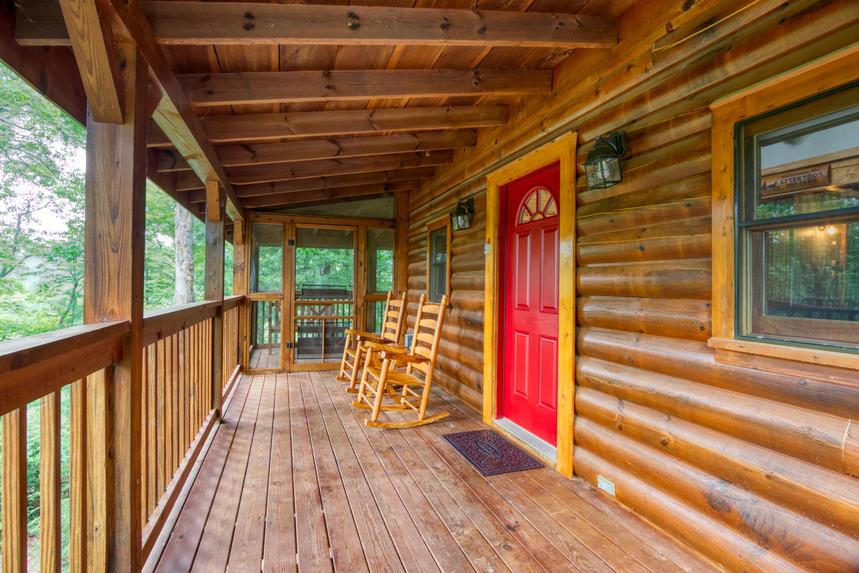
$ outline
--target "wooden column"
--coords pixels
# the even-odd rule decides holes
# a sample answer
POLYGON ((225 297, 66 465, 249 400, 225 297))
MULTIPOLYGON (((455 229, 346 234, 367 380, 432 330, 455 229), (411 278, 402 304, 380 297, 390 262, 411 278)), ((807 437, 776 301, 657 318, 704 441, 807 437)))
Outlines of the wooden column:
MULTIPOLYGON (((233 280, 233 293, 239 295, 248 295, 248 283, 247 264, 249 252, 246 236, 246 227, 244 219, 236 218, 234 222, 233 280)), ((239 307, 239 363, 242 369, 246 369, 248 365, 247 347, 249 304, 246 298, 239 307)))
POLYGON ((89 469, 88 476, 89 513, 93 524, 87 557, 89 570, 125 571, 138 569, 141 540, 140 472, 142 352, 144 237, 146 176, 146 97, 147 69, 136 48, 129 44, 115 44, 122 67, 122 82, 124 110, 122 123, 110 124, 97 121, 87 112, 87 146, 84 317, 86 324, 126 319, 131 325, 122 358, 115 366, 89 378, 88 398, 90 402, 88 428, 89 469))
MULTIPOLYGON (((223 300, 224 292, 224 271, 225 197, 218 180, 211 180, 206 183, 206 212, 205 235, 206 239, 204 296, 206 300, 223 300)), ((211 385, 212 391, 212 407, 220 415, 223 375, 223 305, 217 309, 212 321, 211 337, 212 351, 211 385)))
POLYGON ((407 292, 408 288, 408 248, 409 226, 409 197, 410 193, 407 191, 401 191, 396 196, 396 225, 395 248, 395 289, 394 298, 399 298, 402 292, 407 292))

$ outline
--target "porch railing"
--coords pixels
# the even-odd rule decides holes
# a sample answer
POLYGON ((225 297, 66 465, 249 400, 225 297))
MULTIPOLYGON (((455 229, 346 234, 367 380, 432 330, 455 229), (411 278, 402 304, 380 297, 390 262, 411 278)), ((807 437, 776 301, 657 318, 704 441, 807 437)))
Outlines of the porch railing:
MULTIPOLYGON (((0 414, 2 418, 2 541, 0 552, 3 571, 61 571, 64 544, 68 544, 67 564, 71 571, 89 571, 88 563, 103 562, 98 554, 110 545, 104 539, 112 534, 98 508, 105 507, 109 476, 102 470, 108 457, 106 404, 101 403, 98 386, 112 384, 114 364, 121 360, 129 342, 130 323, 123 321, 71 328, 0 344, 0 414), (27 409, 38 402, 40 425, 38 462, 39 532, 28 531, 28 490, 36 490, 32 459, 28 473, 27 409), (64 534, 61 518, 64 497, 68 496, 68 531, 64 534), (61 474, 63 464, 68 464, 68 489, 64 496, 61 474), (67 414, 61 409, 63 388, 69 387, 67 414), (64 425, 68 428, 67 453, 61 439, 64 425)), ((148 557, 216 421, 212 391, 221 386, 227 394, 240 370, 240 311, 245 297, 237 296, 220 301, 196 303, 146 314, 143 324, 143 371, 140 398, 142 407, 140 496, 142 525, 141 563, 148 557), (223 349, 213 349, 213 322, 219 313, 223 318, 223 349), (212 380, 214 351, 222 352, 223 379, 212 380)))

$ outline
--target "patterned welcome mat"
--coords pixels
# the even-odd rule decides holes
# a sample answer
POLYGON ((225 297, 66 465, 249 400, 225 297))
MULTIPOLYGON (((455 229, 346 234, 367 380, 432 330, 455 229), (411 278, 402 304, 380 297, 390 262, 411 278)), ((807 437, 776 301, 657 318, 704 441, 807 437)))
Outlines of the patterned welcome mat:
POLYGON ((484 476, 489 476, 544 467, 542 463, 529 455, 522 450, 491 430, 480 430, 446 434, 442 436, 484 476))

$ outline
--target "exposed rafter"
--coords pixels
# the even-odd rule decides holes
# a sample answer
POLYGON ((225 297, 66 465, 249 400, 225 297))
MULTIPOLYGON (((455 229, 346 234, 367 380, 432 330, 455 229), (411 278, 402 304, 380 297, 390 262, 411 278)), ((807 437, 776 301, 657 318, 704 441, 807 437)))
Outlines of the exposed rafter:
POLYGON ((294 205, 380 196, 390 193, 411 191, 418 187, 418 181, 405 181, 405 182, 386 184, 374 184, 351 187, 345 187, 332 189, 260 196, 244 199, 246 206, 252 208, 294 205))
MULTIPOLYGON (((476 142, 476 133, 473 129, 443 132, 432 132, 347 138, 336 138, 268 143, 235 144, 216 147, 216 151, 223 167, 231 167, 298 162, 302 161, 382 155, 409 152, 442 150, 473 146, 476 142)), ((158 170, 162 172, 189 171, 191 166, 178 154, 170 150, 158 151, 158 170)))
MULTIPOLYGON (((402 45, 559 48, 564 49, 611 47, 617 43, 616 25, 594 16, 553 13, 453 9, 346 6, 222 2, 151 1, 139 2, 161 44, 210 45, 261 44, 402 45)), ((19 41, 32 45, 60 45, 68 43, 68 35, 48 7, 31 17, 18 33, 19 41)))
MULTIPOLYGON (((502 125, 507 122, 508 108, 504 105, 473 106, 420 107, 275 113, 260 113, 236 115, 217 115, 200 119, 209 141, 216 144, 333 136, 378 134, 388 132, 412 132, 451 129, 475 128, 502 125)), ((149 147, 170 148, 172 143, 157 125, 151 124, 148 143, 149 147)))
POLYGON ((188 161, 195 173, 204 181, 218 181, 227 194, 227 208, 231 218, 243 218, 243 211, 211 144, 207 141, 199 120, 193 112, 187 97, 170 64, 163 53, 137 4, 133 3, 127 5, 120 0, 106 0, 98 6, 106 10, 105 16, 114 18, 123 25, 149 66, 151 75, 161 89, 163 95, 154 113, 154 119, 176 148, 188 161))
POLYGON ((238 185, 328 176, 380 171, 387 171, 408 168, 445 165, 451 163, 453 156, 451 151, 435 151, 433 152, 397 154, 392 155, 300 162, 285 164, 278 164, 233 168, 228 170, 228 175, 233 182, 238 185))
POLYGON ((118 124, 123 122, 123 94, 122 79, 117 60, 114 35, 110 25, 100 16, 94 0, 60 0, 59 4, 68 30, 71 44, 87 96, 89 112, 96 121, 118 124))
MULTIPOLYGON (((283 194, 305 191, 309 191, 376 184, 392 183, 427 179, 433 176, 435 172, 434 167, 421 167, 392 171, 374 172, 346 175, 293 180, 247 185, 237 185, 235 188, 243 203, 247 197, 255 197, 264 195, 283 194)), ((205 201, 205 195, 198 189, 185 193, 189 203, 198 203, 205 201)))
POLYGON ((459 70, 433 69, 429 70, 343 70, 186 74, 179 77, 192 103, 199 107, 264 103, 357 100, 380 98, 441 97, 487 95, 548 94, 552 88, 552 70, 459 70))

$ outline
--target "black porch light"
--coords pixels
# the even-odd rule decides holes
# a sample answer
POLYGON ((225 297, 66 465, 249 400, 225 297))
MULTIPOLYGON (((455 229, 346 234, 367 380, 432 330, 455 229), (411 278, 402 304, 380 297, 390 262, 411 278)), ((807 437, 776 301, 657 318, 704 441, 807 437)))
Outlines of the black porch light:
POLYGON ((626 134, 622 132, 614 132, 609 134, 597 137, 593 148, 588 154, 585 167, 589 189, 600 189, 610 187, 622 181, 620 160, 626 152, 627 142, 626 134))
POLYGON ((468 198, 459 200, 452 214, 452 226, 455 231, 460 231, 470 228, 471 224, 471 220, 474 213, 474 203, 473 198, 468 198))

